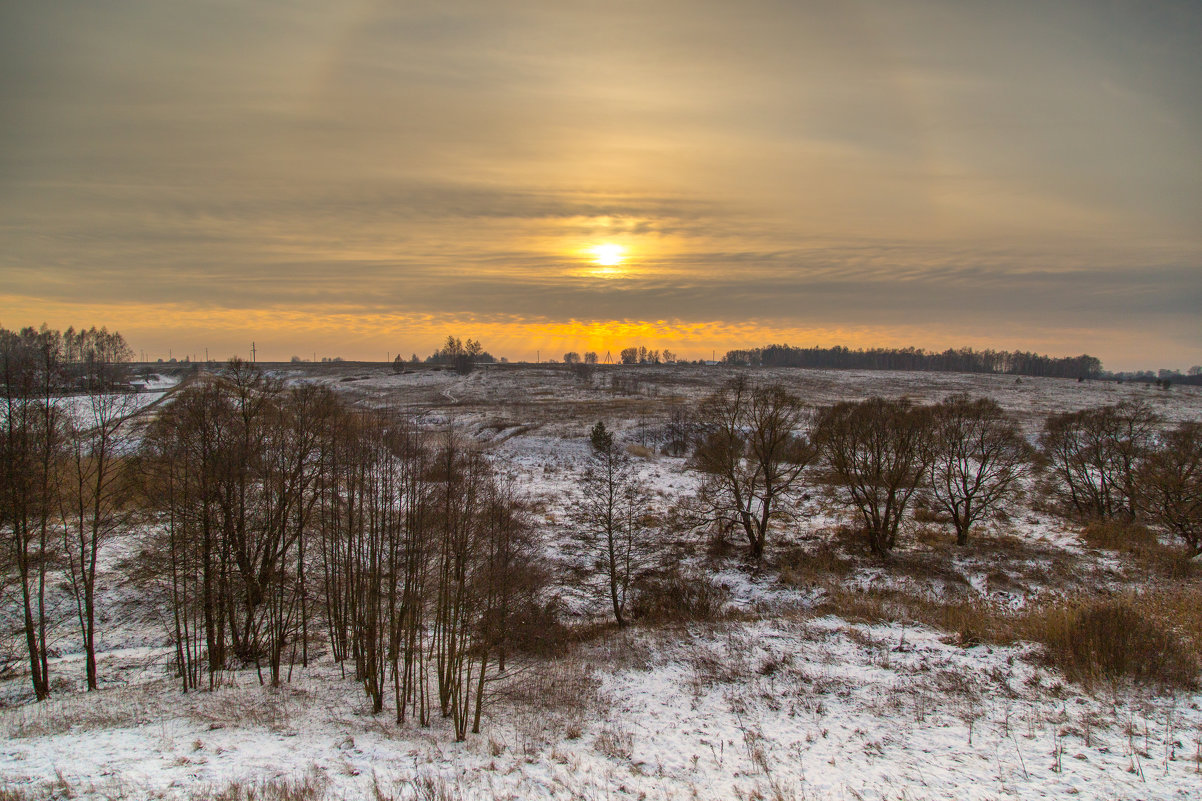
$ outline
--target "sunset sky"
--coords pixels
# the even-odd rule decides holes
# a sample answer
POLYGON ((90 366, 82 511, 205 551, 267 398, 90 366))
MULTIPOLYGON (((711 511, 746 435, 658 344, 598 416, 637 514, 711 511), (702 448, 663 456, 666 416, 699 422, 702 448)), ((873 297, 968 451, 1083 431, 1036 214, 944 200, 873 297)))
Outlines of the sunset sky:
POLYGON ((1202 361, 1202 2, 767 2, 382 2, 149 0, 0 2, 0 325, 108 325, 152 357, 248 354, 253 339, 260 360, 428 354, 448 334, 481 339, 488 351, 517 360, 644 344, 693 358, 763 344, 969 346, 1097 355, 1109 369, 1182 368, 1202 361))

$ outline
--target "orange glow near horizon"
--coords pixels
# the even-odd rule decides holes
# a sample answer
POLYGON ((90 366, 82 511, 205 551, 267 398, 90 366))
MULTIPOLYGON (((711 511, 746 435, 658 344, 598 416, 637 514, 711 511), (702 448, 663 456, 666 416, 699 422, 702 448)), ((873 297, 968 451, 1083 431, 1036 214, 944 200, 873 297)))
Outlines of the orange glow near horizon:
MULTIPOLYGON (((131 303, 118 305, 48 304, 15 296, 0 296, 0 306, 8 310, 1 324, 10 329, 45 323, 58 330, 81 324, 103 326, 122 333, 140 358, 204 359, 206 348, 211 359, 224 360, 234 355, 247 356, 253 340, 260 361, 339 357, 353 361, 382 361, 393 355, 424 357, 441 345, 447 334, 480 340, 488 352, 511 361, 560 360, 565 352, 596 352, 603 362, 607 353, 615 363, 622 348, 637 346, 673 351, 679 360, 721 358, 727 350, 786 343, 801 347, 842 345, 852 348, 911 346, 937 351, 949 347, 998 347, 986 330, 974 337, 965 337, 952 330, 917 326, 795 326, 786 321, 656 320, 555 320, 496 315, 365 312, 354 309, 209 309, 178 304, 150 305, 131 303)), ((1065 329, 1054 339, 1007 342, 1007 348, 1076 356, 1069 343, 1084 336, 1111 347, 1125 346, 1133 354, 1148 346, 1147 340, 1118 339, 1114 332, 1065 329)), ((1107 369, 1131 369, 1120 362, 1107 369)))

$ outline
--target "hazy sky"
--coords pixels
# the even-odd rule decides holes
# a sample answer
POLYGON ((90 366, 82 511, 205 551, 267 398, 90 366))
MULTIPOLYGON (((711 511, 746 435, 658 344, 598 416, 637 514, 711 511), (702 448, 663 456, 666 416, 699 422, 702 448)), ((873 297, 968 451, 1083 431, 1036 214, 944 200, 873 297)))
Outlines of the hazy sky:
POLYGON ((517 359, 643 343, 696 358, 731 347, 769 344, 976 346, 1098 356, 1111 369, 1185 367, 1202 362, 1202 8, 1198 2, 799 2, 370 2, 310 0, 0 0, 0 325, 107 325, 153 356, 245 353, 254 339, 261 359, 427 353, 449 333, 481 339, 490 351, 517 359), (600 265, 593 248, 604 243, 625 248, 621 264, 600 265))

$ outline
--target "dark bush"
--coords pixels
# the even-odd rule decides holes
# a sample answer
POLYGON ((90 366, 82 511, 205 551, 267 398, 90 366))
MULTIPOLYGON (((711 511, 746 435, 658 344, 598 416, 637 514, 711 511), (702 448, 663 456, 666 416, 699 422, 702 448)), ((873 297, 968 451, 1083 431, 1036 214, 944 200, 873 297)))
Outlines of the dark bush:
POLYGON ((1170 578, 1188 578, 1196 572, 1195 566, 1189 559, 1190 553, 1183 549, 1162 543, 1154 532, 1142 524, 1118 519, 1093 519, 1082 528, 1081 537, 1084 543, 1090 547, 1109 550, 1131 557, 1154 574, 1170 578))
POLYGON ((715 583, 710 577, 696 573, 673 572, 664 576, 646 580, 637 589, 631 611, 634 618, 652 622, 678 622, 715 620, 722 616, 725 604, 729 597, 729 590, 715 583))
POLYGON ((1141 683, 1191 688, 1196 684, 1199 669, 1198 658, 1177 635, 1161 626, 1144 614, 1133 600, 1112 600, 1092 603, 1080 607, 1042 616, 1034 638, 1043 642, 1051 659, 1070 679, 1088 684, 1103 680, 1132 679, 1141 683))

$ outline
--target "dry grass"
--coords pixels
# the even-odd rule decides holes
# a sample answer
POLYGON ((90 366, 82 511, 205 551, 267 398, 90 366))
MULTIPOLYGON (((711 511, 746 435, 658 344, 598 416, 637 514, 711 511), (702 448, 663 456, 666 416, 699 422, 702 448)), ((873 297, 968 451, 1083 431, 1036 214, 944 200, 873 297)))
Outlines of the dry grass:
POLYGON ((683 572, 673 571, 664 576, 647 581, 639 590, 631 606, 632 618, 646 622, 663 623, 717 620, 723 618, 725 605, 729 598, 729 592, 713 581, 711 577, 698 572, 683 572))
POLYGON ((123 689, 118 696, 111 691, 85 694, 79 693, 54 696, 44 702, 6 710, 0 717, 0 730, 8 739, 51 736, 72 731, 102 730, 143 725, 162 719, 167 713, 162 700, 156 693, 157 686, 123 689))
POLYGON ((235 781, 218 790, 203 790, 191 797, 196 801, 319 801, 325 797, 328 780, 321 772, 315 769, 300 778, 290 780, 282 779, 263 781, 235 781))
POLYGON ((790 585, 804 587, 822 584, 833 578, 842 578, 851 574, 857 567, 860 560, 845 554, 837 549, 829 547, 813 551, 795 547, 782 553, 777 562, 781 580, 790 585))
POLYGON ((592 664, 573 656, 533 664, 527 669, 512 672, 511 676, 497 691, 518 707, 536 707, 548 713, 554 712, 572 718, 586 718, 596 707, 599 697, 600 680, 592 664))
POLYGON ((252 685, 244 689, 228 688, 216 692, 199 695, 195 706, 188 711, 191 716, 207 723, 242 727, 259 726, 272 731, 285 732, 292 730, 292 723, 309 695, 308 691, 301 687, 291 685, 279 688, 252 685))
POLYGON ((32 801, 33 797, 24 790, 11 787, 0 787, 0 801, 32 801))
POLYGON ((833 614, 852 622, 876 623, 880 622, 917 623, 948 632, 956 643, 967 647, 985 642, 1010 645, 1018 639, 1010 617, 1001 605, 979 597, 966 595, 951 601, 931 594, 919 594, 899 588, 874 589, 863 591, 830 587, 816 610, 823 614, 833 614))
POLYGON ((629 761, 633 754, 634 739, 633 734, 621 726, 612 724, 605 727, 596 737, 594 741, 594 748, 600 753, 611 759, 619 761, 629 761))
POLYGON ((1188 550, 1162 543, 1153 531, 1139 523, 1114 519, 1100 520, 1087 522, 1081 530, 1081 539, 1089 547, 1113 551, 1157 575, 1168 578, 1187 578, 1197 575, 1197 567, 1190 561, 1188 550))
POLYGON ((1042 643, 1052 663, 1062 670, 1069 679, 1087 685, 1131 679, 1141 683, 1175 687, 1190 687, 1196 684, 1199 668, 1197 650, 1143 608, 1143 599, 1128 597, 1102 601, 1094 600, 1075 605, 1049 605, 1018 620, 1019 628, 1028 638, 1042 643))
POLYGON ((827 530, 819 541, 782 551, 774 563, 784 583, 806 589, 844 583, 848 578, 866 579, 886 573, 883 583, 889 586, 917 586, 942 595, 976 594, 973 583, 982 575, 987 576, 989 590, 1020 596, 1053 591, 1063 594, 1088 593, 1101 582, 1115 577, 1113 569, 1093 557, 1048 543, 1018 537, 1010 534, 983 530, 974 535, 967 546, 958 546, 948 529, 925 525, 912 526, 904 538, 904 544, 885 559, 870 554, 852 526, 841 525, 827 530))
POLYGON ((1196 687, 1202 650, 1202 626, 1196 613, 1202 603, 1202 591, 1197 588, 1156 591, 1107 599, 1085 596, 1076 598, 1050 597, 1031 601, 1021 613, 979 597, 967 595, 951 600, 894 589, 857 591, 830 587, 818 611, 833 614, 853 622, 918 622, 949 633, 951 641, 966 647, 984 643, 1008 645, 1022 640, 1041 644, 1050 663, 1060 669, 1068 678, 1088 686, 1124 680, 1167 687, 1196 687))
POLYGON ((377 777, 373 776, 372 794, 367 797, 374 801, 454 801, 462 796, 445 778, 435 773, 419 773, 412 779, 395 782, 393 788, 385 788, 377 777))
POLYGON ((600 678, 592 663, 575 653, 557 659, 536 661, 521 669, 513 671, 493 689, 494 698, 512 711, 515 723, 514 738, 509 743, 490 741, 489 748, 492 756, 497 756, 508 747, 524 756, 527 761, 534 762, 545 749, 565 740, 578 739, 591 721, 596 719, 603 706, 600 691, 600 678))

